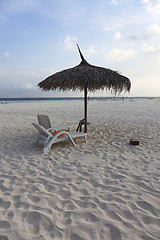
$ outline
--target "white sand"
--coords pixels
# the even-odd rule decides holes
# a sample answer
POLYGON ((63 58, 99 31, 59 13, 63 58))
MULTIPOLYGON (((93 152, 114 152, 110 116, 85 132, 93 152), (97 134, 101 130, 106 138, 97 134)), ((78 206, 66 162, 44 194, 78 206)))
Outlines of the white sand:
POLYGON ((30 123, 36 120, 36 114, 46 114, 50 117, 52 124, 69 124, 72 129, 76 129, 79 120, 83 118, 83 101, 78 101, 38 103, 22 103, 0 104, 0 124, 1 128, 0 139, 0 240, 47 240, 55 239, 88 240, 151 240, 160 239, 160 101, 156 99, 138 99, 140 100, 112 101, 90 101, 88 105, 88 116, 91 123, 88 128, 87 144, 79 140, 74 148, 70 142, 53 146, 48 155, 42 154, 42 146, 32 146, 31 142, 36 138, 37 131, 30 123), (140 146, 128 145, 131 137, 140 139, 140 146))

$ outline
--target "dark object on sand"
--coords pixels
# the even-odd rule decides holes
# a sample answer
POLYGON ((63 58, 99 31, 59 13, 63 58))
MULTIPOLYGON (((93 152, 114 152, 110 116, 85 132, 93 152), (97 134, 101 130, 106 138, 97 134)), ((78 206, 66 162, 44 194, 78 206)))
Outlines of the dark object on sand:
POLYGON ((139 140, 137 139, 132 139, 134 138, 130 139, 130 144, 133 145, 139 145, 139 140))
MULTIPOLYGON (((82 131, 82 125, 86 125, 85 120, 86 119, 83 119, 79 121, 79 124, 76 130, 77 131, 83 132, 82 131)), ((89 123, 91 122, 87 122, 87 125, 91 124, 89 123)))
POLYGON ((87 132, 87 91, 91 91, 94 92, 102 89, 103 90, 107 90, 111 91, 115 95, 122 92, 123 91, 127 91, 129 92, 131 87, 131 83, 129 79, 126 77, 120 74, 116 71, 109 69, 92 65, 87 62, 83 56, 78 45, 77 45, 81 59, 81 60, 80 64, 76 66, 56 73, 48 77, 44 80, 42 81, 38 84, 39 88, 40 88, 45 91, 54 90, 60 90, 64 91, 69 90, 77 90, 84 91, 84 106, 85 132, 87 132))

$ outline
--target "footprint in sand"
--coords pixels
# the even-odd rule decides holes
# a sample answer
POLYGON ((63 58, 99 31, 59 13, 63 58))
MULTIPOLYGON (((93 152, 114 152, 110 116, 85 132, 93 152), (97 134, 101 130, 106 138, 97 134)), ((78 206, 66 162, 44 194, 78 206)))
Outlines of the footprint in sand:
POLYGON ((28 196, 32 202, 36 203, 40 202, 41 198, 40 200, 40 197, 32 194, 28 194, 30 195, 28 196))
POLYGON ((115 240, 122 240, 120 231, 115 226, 111 224, 105 224, 107 225, 103 226, 99 232, 100 239, 115 240))
POLYGON ((9 211, 8 214, 8 218, 11 219, 15 216, 14 215, 13 211, 9 211))
POLYGON ((54 230, 54 226, 52 222, 49 217, 48 217, 41 213, 36 211, 29 211, 31 212, 27 212, 26 217, 25 215, 24 219, 26 223, 26 231, 27 229, 29 233, 35 234, 39 234, 39 232, 44 230, 48 232, 50 232, 54 230))
POLYGON ((71 233, 70 238, 72 240, 85 240, 87 238, 83 238, 82 236, 80 236, 76 233, 71 233))
POLYGON ((24 202, 18 201, 15 203, 15 207, 18 208, 28 209, 29 208, 29 204, 24 202))
POLYGON ((145 215, 141 217, 143 223, 147 225, 146 226, 150 227, 149 226, 149 225, 153 225, 151 226, 158 230, 159 233, 160 219, 156 217, 148 216, 145 215))
POLYGON ((130 220, 128 221, 132 220, 136 220, 136 219, 132 213, 130 211, 126 210, 123 209, 120 213, 120 216, 126 220, 130 220))
POLYGON ((85 221, 90 222, 98 222, 99 220, 96 216, 96 215, 91 212, 87 211, 83 212, 80 214, 81 217, 85 219, 85 221))
POLYGON ((157 217, 158 217, 158 214, 156 213, 156 209, 154 209, 154 207, 149 203, 145 201, 137 201, 136 203, 138 206, 139 207, 146 211, 147 212, 151 213, 152 214, 157 217))
POLYGON ((71 197, 71 192, 67 190, 64 189, 63 191, 63 189, 59 191, 57 195, 62 199, 70 199, 71 197))
POLYGON ((0 235, 0 240, 9 240, 9 238, 8 237, 4 235, 0 235))
POLYGON ((7 221, 0 221, 0 229, 6 230, 10 228, 10 223, 7 221))
POLYGON ((70 218, 59 218, 57 222, 57 227, 60 229, 64 229, 68 228, 68 226, 72 224, 72 219, 70 218))
POLYGON ((81 223, 76 226, 72 226, 70 231, 66 231, 67 233, 65 235, 65 239, 76 240, 84 240, 88 239, 89 240, 96 239, 98 238, 93 238, 93 231, 89 225, 85 225, 85 223, 81 223))
POLYGON ((1 197, 0 199, 0 208, 7 209, 10 207, 11 203, 10 201, 4 201, 1 197))

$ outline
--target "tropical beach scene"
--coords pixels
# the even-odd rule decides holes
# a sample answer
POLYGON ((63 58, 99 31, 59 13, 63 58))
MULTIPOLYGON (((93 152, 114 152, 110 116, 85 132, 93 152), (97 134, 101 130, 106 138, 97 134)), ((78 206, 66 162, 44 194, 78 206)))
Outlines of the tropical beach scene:
POLYGON ((59 1, 41 0, 1 0, 0 5, 1 12, 0 21, 1 38, 0 51, 0 123, 1 127, 0 146, 0 240, 128 240, 160 240, 160 80, 160 44, 160 1, 147 0, 131 1, 106 0, 98 1, 63 0, 59 1))

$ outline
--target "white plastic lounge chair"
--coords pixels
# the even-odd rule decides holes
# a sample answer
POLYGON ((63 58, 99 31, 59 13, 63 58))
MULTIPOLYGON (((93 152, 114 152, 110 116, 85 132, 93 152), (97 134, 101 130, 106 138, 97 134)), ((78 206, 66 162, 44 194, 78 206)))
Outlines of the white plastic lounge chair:
POLYGON ((43 126, 45 128, 50 131, 50 132, 54 130, 54 131, 63 130, 69 130, 69 126, 65 125, 51 126, 50 120, 48 116, 46 115, 37 115, 39 125, 43 126))
POLYGON ((32 144, 38 143, 42 143, 44 145, 43 149, 43 153, 48 153, 52 145, 52 144, 64 141, 70 139, 74 146, 76 145, 74 140, 73 140, 74 138, 83 137, 85 138, 85 142, 86 140, 87 133, 77 132, 71 132, 63 131, 63 130, 58 132, 57 134, 53 136, 51 132, 46 129, 42 126, 38 124, 33 122, 32 124, 38 131, 37 139, 35 141, 34 140, 32 144), (66 135, 63 135, 64 134, 66 135), (64 136, 61 136, 62 135, 64 136))
POLYGON ((49 117, 46 115, 37 115, 38 121, 40 125, 47 129, 51 128, 51 125, 49 117))

